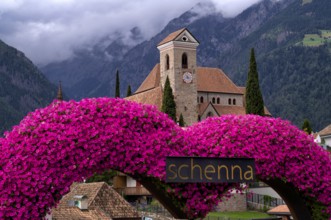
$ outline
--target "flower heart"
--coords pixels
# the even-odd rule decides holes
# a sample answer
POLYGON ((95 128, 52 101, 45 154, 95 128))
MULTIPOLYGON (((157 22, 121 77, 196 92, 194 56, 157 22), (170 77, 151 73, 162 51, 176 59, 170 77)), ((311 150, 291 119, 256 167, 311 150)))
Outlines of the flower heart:
POLYGON ((286 121, 279 119, 249 115, 243 116, 230 115, 208 119, 185 129, 179 127, 163 113, 159 112, 155 107, 143 105, 120 99, 102 98, 92 98, 79 101, 55 101, 47 107, 30 113, 16 126, 0 140, 0 219, 39 219, 44 217, 69 190, 71 184, 75 181, 81 181, 96 172, 112 169, 120 171, 137 178, 150 188, 157 188, 176 207, 188 218, 204 217, 219 202, 230 196, 229 189, 241 189, 238 184, 190 183, 165 184, 165 157, 170 156, 184 156, 254 158, 256 163, 256 174, 259 179, 266 182, 275 179, 288 184, 307 201, 315 200, 324 207, 329 216, 331 212, 331 165, 330 156, 315 143, 312 138, 286 121))

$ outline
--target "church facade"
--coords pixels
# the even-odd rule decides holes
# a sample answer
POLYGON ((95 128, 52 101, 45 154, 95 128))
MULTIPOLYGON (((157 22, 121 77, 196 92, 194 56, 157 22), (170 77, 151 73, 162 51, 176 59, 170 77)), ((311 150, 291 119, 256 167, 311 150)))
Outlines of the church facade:
POLYGON ((134 94, 126 99, 140 103, 154 105, 161 109, 162 102, 163 88, 167 77, 169 78, 175 99, 176 104, 177 120, 182 113, 186 125, 190 125, 207 117, 218 116, 226 114, 237 114, 241 115, 245 114, 244 98, 245 88, 237 86, 227 76, 222 70, 217 68, 201 67, 197 66, 197 48, 199 44, 198 40, 190 33, 188 29, 184 28, 170 34, 158 44, 157 48, 160 52, 160 62, 154 66, 152 70, 134 94))

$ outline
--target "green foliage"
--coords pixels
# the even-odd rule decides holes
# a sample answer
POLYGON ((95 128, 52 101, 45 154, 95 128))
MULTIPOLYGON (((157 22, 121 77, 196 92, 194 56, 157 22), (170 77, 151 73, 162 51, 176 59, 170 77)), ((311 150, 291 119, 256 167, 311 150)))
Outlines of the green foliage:
POLYGON ((176 104, 174 100, 174 97, 172 89, 170 85, 170 82, 168 77, 167 76, 166 81, 164 87, 162 104, 161 111, 165 113, 176 122, 176 104))
POLYGON ((315 200, 317 199, 306 198, 307 204, 311 209, 310 212, 311 210, 312 215, 312 219, 317 220, 326 220, 330 219, 331 216, 326 212, 327 210, 327 208, 323 205, 320 203, 315 200))
POLYGON ((131 87, 132 86, 128 85, 126 97, 128 97, 132 95, 131 88, 131 87))
POLYGON ((115 97, 120 97, 120 83, 119 76, 119 72, 120 71, 116 70, 116 80, 115 93, 115 97))
POLYGON ((182 114, 181 112, 179 119, 178 124, 179 122, 179 126, 184 127, 185 125, 184 119, 182 114))
POLYGON ((245 95, 246 106, 245 106, 247 115, 248 114, 254 114, 264 116, 264 104, 262 94, 260 90, 259 81, 256 62, 255 57, 254 49, 252 47, 251 52, 250 59, 250 63, 247 81, 246 86, 246 97, 245 95))
POLYGON ((308 119, 305 119, 303 125, 302 126, 302 130, 306 132, 307 134, 311 134, 312 132, 312 128, 308 119))
POLYGON ((117 172, 112 170, 107 170, 100 174, 96 173, 93 176, 89 177, 86 181, 87 183, 96 182, 105 182, 109 185, 112 185, 112 181, 114 176, 116 176, 117 172))

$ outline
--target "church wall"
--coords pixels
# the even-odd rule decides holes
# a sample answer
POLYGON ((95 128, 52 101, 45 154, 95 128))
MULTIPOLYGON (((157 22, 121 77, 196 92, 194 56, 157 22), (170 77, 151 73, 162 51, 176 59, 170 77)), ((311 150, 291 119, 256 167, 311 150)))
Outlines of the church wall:
POLYGON ((200 104, 200 97, 203 97, 204 104, 206 102, 212 102, 212 98, 215 97, 215 103, 212 104, 218 105, 216 101, 217 101, 217 98, 220 98, 220 105, 226 106, 229 105, 229 99, 231 99, 231 105, 233 105, 233 99, 235 99, 236 106, 243 106, 243 95, 241 94, 231 94, 221 93, 203 92, 198 92, 199 102, 200 104))

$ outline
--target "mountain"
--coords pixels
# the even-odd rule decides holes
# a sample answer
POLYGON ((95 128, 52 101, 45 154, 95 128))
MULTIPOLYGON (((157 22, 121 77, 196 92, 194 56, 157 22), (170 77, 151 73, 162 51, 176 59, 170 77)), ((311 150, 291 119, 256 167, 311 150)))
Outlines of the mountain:
POLYGON ((56 86, 50 83, 47 79, 29 59, 21 52, 14 48, 9 46, 0 40, 0 126, 0 136, 5 130, 10 130, 13 125, 18 124, 21 119, 29 112, 34 110, 37 108, 45 106, 51 103, 54 98, 56 98, 57 90, 56 86))
POLYGON ((306 117, 310 120, 315 130, 319 130, 331 122, 331 112, 326 110, 331 106, 328 98, 331 94, 326 88, 330 85, 330 44, 328 32, 331 28, 331 16, 328 12, 331 2, 327 0, 285 0, 281 1, 265 0, 247 9, 234 18, 224 18, 221 13, 217 13, 215 7, 210 3, 201 3, 179 17, 174 19, 158 34, 149 40, 140 43, 135 46, 130 46, 119 36, 117 40, 110 44, 108 50, 98 48, 97 53, 93 50, 82 53, 77 53, 75 58, 66 62, 50 64, 41 69, 54 82, 61 79, 65 85, 65 90, 73 98, 79 99, 86 96, 113 96, 115 89, 115 73, 118 68, 120 72, 121 88, 121 94, 125 94, 128 83, 135 90, 159 60, 159 53, 156 46, 160 41, 170 33, 183 27, 187 27, 190 31, 201 43, 198 49, 198 65, 203 66, 218 67, 223 69, 237 85, 245 85, 247 74, 250 48, 255 47, 261 87, 265 102, 273 116, 290 120, 300 127, 306 117), (106 60, 105 52, 118 59, 106 60))

